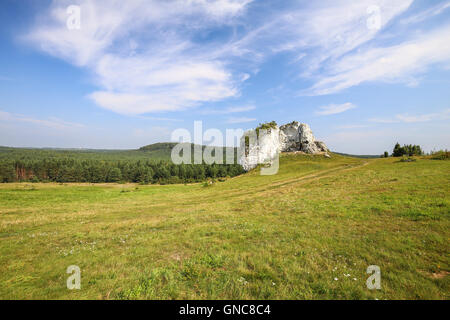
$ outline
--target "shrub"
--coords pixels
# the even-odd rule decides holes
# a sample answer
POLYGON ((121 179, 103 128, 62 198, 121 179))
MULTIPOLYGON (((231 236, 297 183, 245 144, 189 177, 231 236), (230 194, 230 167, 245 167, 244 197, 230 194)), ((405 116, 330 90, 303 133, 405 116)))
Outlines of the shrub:
POLYGON ((261 129, 264 130, 270 131, 270 129, 274 129, 278 126, 276 122, 274 121, 266 123, 264 123, 259 125, 256 129, 257 136, 259 137, 259 132, 261 129))
POLYGON ((413 162, 417 161, 417 159, 410 157, 404 157, 399 161, 402 162, 413 162))
POLYGON ((206 181, 201 185, 206 188, 206 187, 210 187, 214 185, 215 181, 213 180, 210 180, 206 181))
POLYGON ((434 160, 449 160, 450 158, 450 151, 444 150, 446 151, 440 150, 442 151, 433 152, 431 156, 431 159, 434 160))

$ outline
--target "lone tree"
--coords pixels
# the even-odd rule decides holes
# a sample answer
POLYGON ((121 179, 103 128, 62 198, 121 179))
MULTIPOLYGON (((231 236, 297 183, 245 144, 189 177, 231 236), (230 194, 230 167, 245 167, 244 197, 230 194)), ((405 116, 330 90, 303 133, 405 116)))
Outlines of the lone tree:
POLYGON ((388 151, 385 151, 384 153, 384 157, 387 158, 389 157, 389 155, 388 151))

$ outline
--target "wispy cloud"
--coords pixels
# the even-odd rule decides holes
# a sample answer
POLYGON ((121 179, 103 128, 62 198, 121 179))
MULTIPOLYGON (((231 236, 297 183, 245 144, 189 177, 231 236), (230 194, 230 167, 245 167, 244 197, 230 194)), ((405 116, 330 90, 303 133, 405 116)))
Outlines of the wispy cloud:
POLYGON ((448 2, 440 3, 417 14, 411 16, 403 19, 401 21, 402 24, 409 24, 421 22, 425 20, 429 19, 442 13, 446 10, 450 8, 450 1, 446 1, 448 2))
POLYGON ((348 55, 332 65, 328 72, 328 74, 315 83, 312 88, 304 91, 305 94, 320 95, 336 93, 348 88, 367 82, 380 81, 393 83, 394 82, 402 82, 408 84, 417 82, 413 76, 427 70, 427 68, 436 63, 444 63, 450 61, 450 41, 446 41, 450 38, 450 24, 445 27, 437 29, 432 32, 418 36, 410 40, 394 46, 388 47, 370 47, 352 54, 348 55))
POLYGON ((182 110, 196 105, 201 102, 214 101, 238 95, 238 84, 247 79, 241 75, 233 75, 222 60, 223 56, 217 55, 217 43, 204 45, 196 43, 195 36, 208 28, 222 26, 232 23, 234 18, 242 14, 251 0, 228 0, 154 1, 140 0, 114 2, 103 0, 93 2, 86 0, 56 0, 26 38, 45 52, 79 66, 92 70, 100 90, 88 96, 101 107, 123 114, 141 114, 153 112, 182 110), (67 7, 75 4, 81 7, 81 30, 66 29, 67 7))
MULTIPOLYGON (((386 27, 397 23, 397 18, 402 15, 407 17, 413 0, 395 0, 325 1, 307 3, 300 2, 298 6, 289 7, 286 12, 274 13, 267 23, 251 31, 235 44, 243 55, 250 53, 258 58, 281 52, 291 52, 293 64, 299 66, 299 76, 313 82, 312 87, 300 90, 300 95, 323 95, 334 94, 363 83, 372 82, 403 83, 407 85, 415 85, 419 83, 417 76, 423 74, 432 66, 438 64, 444 67, 450 63, 450 53, 449 44, 450 32, 448 26, 440 26, 429 29, 408 30, 406 34, 404 28, 390 28, 389 33, 389 46, 381 39, 386 27), (380 23, 378 27, 371 27, 369 21, 377 15, 380 23), (269 46, 270 50, 263 50, 269 46)), ((436 5, 422 5, 422 11, 409 17, 413 21, 426 20, 449 9, 449 1, 436 5)))
POLYGON ((316 112, 317 115, 322 115, 322 116, 338 114, 356 108, 356 105, 355 105, 351 103, 345 103, 343 104, 332 104, 327 106, 323 106, 319 108, 321 110, 316 112))
POLYGON ((156 126, 153 127, 144 129, 140 128, 137 128, 132 131, 132 135, 137 138, 144 138, 149 140, 147 141, 154 141, 162 136, 168 137, 166 139, 168 142, 171 133, 170 129, 166 127, 156 126))
POLYGON ((280 52, 291 52, 294 56, 293 60, 299 63, 302 77, 316 77, 327 64, 332 64, 341 57, 362 45, 374 39, 384 27, 388 25, 393 19, 408 9, 413 0, 362 0, 358 1, 348 0, 337 1, 329 0, 305 2, 300 1, 289 7, 284 11, 272 13, 264 25, 256 27, 243 37, 240 41, 236 42, 234 47, 235 51, 243 54, 250 53, 258 59, 262 56, 280 52), (373 27, 368 24, 369 19, 375 14, 368 8, 376 8, 380 15, 379 26, 373 27))
POLYGON ((51 117, 47 119, 39 119, 33 118, 19 114, 10 113, 8 112, 0 111, 0 121, 7 122, 20 122, 32 124, 39 126, 51 128, 56 129, 78 128, 82 128, 85 126, 82 124, 72 122, 68 122, 54 117, 51 117))
POLYGON ((257 120, 256 118, 238 117, 232 117, 227 120, 228 125, 229 124, 235 124, 246 123, 253 122, 257 120))
MULTIPOLYGON (((184 1, 142 0, 119 1, 55 0, 26 38, 30 42, 44 52, 91 71, 99 89, 88 95, 98 106, 122 114, 132 115, 183 110, 201 105, 206 102, 214 102, 241 95, 241 86, 268 58, 281 52, 291 54, 291 63, 298 68, 298 76, 313 82, 310 88, 297 88, 304 95, 322 95, 333 94, 363 83, 378 81, 410 84, 418 83, 416 77, 435 64, 450 65, 450 25, 407 35, 393 31, 390 45, 384 45, 376 38, 412 6, 413 0, 346 0, 300 1, 277 7, 269 2, 263 19, 251 19, 254 8, 263 8, 251 4, 253 0, 196 0, 184 1), (81 6, 82 22, 80 30, 67 30, 66 25, 66 7, 75 4, 81 6), (379 13, 380 25, 370 27, 369 20, 379 13), (211 33, 220 34, 217 38, 205 36, 211 33)), ((409 18, 411 22, 424 20, 447 10, 449 5, 448 1, 439 5, 427 8, 409 18)))
POLYGON ((205 114, 225 114, 240 113, 252 111, 256 109, 257 108, 253 105, 245 105, 247 106, 242 106, 226 107, 222 109, 214 109, 204 110, 200 113, 205 114))
POLYGON ((443 111, 436 113, 422 114, 418 115, 400 114, 396 115, 392 118, 375 118, 369 119, 370 122, 381 123, 411 123, 426 122, 440 120, 445 120, 450 119, 450 108, 443 111))
POLYGON ((358 129, 365 128, 369 127, 369 125, 361 124, 355 124, 351 125, 344 125, 334 127, 337 129, 358 129))
POLYGON ((164 117, 160 117, 146 116, 139 115, 135 116, 139 119, 148 120, 164 121, 173 122, 182 122, 185 120, 181 119, 169 118, 164 117))

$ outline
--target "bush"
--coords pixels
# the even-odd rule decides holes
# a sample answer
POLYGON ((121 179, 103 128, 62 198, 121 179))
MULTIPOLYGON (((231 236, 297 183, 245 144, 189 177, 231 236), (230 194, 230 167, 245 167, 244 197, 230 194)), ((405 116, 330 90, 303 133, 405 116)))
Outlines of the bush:
POLYGON ((399 161, 402 162, 413 162, 417 161, 417 159, 410 157, 404 157, 399 161))
POLYGON ((433 152, 431 156, 431 159, 434 160, 449 160, 450 158, 450 151, 444 150, 446 151, 440 150, 442 151, 433 152))
POLYGON ((270 129, 275 129, 277 127, 277 123, 274 121, 266 123, 264 123, 259 125, 256 129, 257 136, 259 137, 259 132, 261 129, 264 130, 270 131, 270 129))
POLYGON ((215 181, 213 180, 208 180, 210 181, 206 181, 201 185, 206 188, 208 187, 212 187, 214 185, 215 181))

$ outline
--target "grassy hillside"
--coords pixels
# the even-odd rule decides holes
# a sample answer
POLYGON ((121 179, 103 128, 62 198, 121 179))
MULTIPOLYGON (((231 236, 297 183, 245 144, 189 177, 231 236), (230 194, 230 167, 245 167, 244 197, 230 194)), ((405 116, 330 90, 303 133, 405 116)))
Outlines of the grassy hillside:
POLYGON ((336 154, 349 157, 352 157, 366 159, 371 159, 380 158, 380 155, 355 155, 351 154, 341 153, 336 152, 336 154))
POLYGON ((334 155, 332 159, 310 156, 289 155, 281 158, 280 174, 273 176, 261 176, 255 171, 206 188, 200 184, 161 186, 111 185, 0 184, 0 298, 131 299, 441 299, 450 299, 449 261, 450 213, 450 162, 424 159, 408 163, 392 159, 359 159, 334 155), (66 290, 66 268, 71 265, 79 265, 82 273, 82 288, 79 292, 66 290), (372 291, 366 288, 366 268, 370 265, 380 265, 382 277, 382 290, 372 291))

